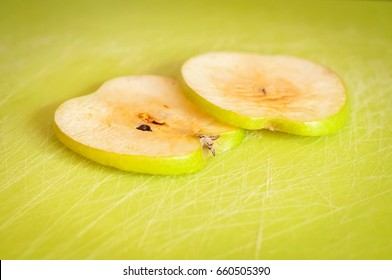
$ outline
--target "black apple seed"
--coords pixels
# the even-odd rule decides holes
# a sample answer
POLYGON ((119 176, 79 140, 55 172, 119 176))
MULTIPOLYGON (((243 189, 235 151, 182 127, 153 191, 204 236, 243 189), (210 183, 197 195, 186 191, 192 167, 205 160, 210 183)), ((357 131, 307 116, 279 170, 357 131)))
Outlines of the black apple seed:
POLYGON ((147 131, 152 132, 152 130, 150 126, 145 124, 140 124, 142 125, 139 125, 135 128, 142 131, 147 131))

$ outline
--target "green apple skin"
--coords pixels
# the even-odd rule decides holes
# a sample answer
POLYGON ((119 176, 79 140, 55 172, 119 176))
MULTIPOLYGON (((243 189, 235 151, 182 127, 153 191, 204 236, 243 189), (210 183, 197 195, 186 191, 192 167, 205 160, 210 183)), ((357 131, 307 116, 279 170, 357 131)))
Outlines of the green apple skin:
POLYGON ((323 119, 315 121, 306 121, 304 122, 286 119, 259 117, 253 117, 242 115, 232 111, 221 108, 211 103, 202 97, 189 87, 185 81, 181 78, 180 80, 183 87, 183 91, 187 98, 204 111, 219 120, 227 124, 245 129, 252 130, 266 129, 305 136, 318 136, 333 133, 342 128, 349 118, 349 104, 346 90, 346 101, 343 107, 335 114, 323 119))
MULTIPOLYGON (((154 157, 148 156, 140 156, 125 154, 120 154, 97 149, 78 142, 74 140, 62 132, 58 126, 54 124, 55 132, 58 138, 62 143, 73 151, 87 158, 106 166, 114 167, 120 170, 138 173, 161 175, 177 175, 197 172, 204 167, 210 154, 204 150, 200 144, 200 149, 194 151, 188 154, 181 156, 158 156, 154 157)), ((218 154, 234 148, 240 144, 245 135, 243 129, 237 129, 232 131, 220 134, 220 138, 216 141, 218 145, 215 146, 216 152, 218 154)))

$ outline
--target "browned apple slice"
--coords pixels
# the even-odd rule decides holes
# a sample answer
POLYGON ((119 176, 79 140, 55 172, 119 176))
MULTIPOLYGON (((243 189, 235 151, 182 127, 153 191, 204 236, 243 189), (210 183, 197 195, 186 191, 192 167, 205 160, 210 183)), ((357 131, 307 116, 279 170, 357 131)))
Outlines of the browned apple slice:
POLYGON ((241 142, 243 135, 243 130, 224 124, 204 113, 185 98, 175 80, 171 78, 155 76, 130 76, 117 78, 107 82, 94 93, 67 101, 58 108, 55 114, 56 131, 59 138, 69 148, 82 155, 99 163, 128 171, 156 174, 178 174, 194 172, 203 167, 206 162, 207 155, 215 154, 215 148, 218 153, 232 148, 241 142), (212 139, 219 138, 210 146, 212 139))
POLYGON ((193 102, 213 116, 231 125, 249 129, 260 129, 264 128, 304 135, 319 135, 333 132, 340 128, 347 118, 346 91, 341 79, 334 73, 325 67, 309 61, 295 57, 252 54, 233 52, 218 52, 204 54, 194 57, 185 62, 182 68, 182 75, 187 88, 186 94, 193 102))

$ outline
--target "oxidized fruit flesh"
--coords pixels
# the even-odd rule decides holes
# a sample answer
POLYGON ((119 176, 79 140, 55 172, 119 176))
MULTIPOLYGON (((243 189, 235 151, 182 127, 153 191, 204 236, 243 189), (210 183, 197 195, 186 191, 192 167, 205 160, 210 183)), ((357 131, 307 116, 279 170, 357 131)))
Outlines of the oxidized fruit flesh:
POLYGON ((123 170, 155 174, 177 174, 193 172, 202 168, 205 163, 208 154, 225 151, 234 147, 242 140, 243 134, 242 130, 225 124, 202 112, 184 97, 175 79, 157 76, 129 76, 114 79, 107 82, 94 93, 67 101, 58 108, 55 114, 55 124, 58 137, 67 146, 76 152, 86 157, 102 164, 112 166, 123 170), (214 151, 200 140, 201 135, 221 136, 215 143, 214 151))
POLYGON ((347 97, 345 88, 340 78, 330 70, 318 64, 302 59, 294 57, 252 54, 233 52, 218 52, 204 54, 191 58, 185 62, 182 68, 182 76, 185 83, 188 88, 187 93, 190 99, 201 107, 206 108, 211 115, 229 124, 249 129, 257 129, 266 128, 272 130, 279 130, 297 134, 312 135, 318 135, 332 132, 340 127, 347 115, 344 109, 347 97))

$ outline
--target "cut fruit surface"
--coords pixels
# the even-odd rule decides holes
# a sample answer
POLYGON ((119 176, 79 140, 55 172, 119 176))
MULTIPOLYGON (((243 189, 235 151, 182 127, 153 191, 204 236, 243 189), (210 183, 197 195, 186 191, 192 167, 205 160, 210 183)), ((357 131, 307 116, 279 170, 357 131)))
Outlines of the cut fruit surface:
POLYGON ((295 57, 251 54, 234 52, 219 52, 200 55, 192 58, 185 62, 182 68, 182 76, 187 88, 186 93, 188 97, 202 108, 206 108, 210 114, 223 121, 232 125, 248 129, 259 129, 263 128, 305 135, 319 135, 332 132, 341 127, 347 118, 346 91, 341 79, 329 69, 315 63, 295 57))
POLYGON ((74 98, 60 105, 55 114, 55 126, 58 137, 67 146, 76 152, 99 163, 128 171, 156 174, 179 174, 197 171, 205 165, 208 154, 200 141, 200 135, 220 135, 214 146, 218 153, 230 149, 240 143, 243 137, 243 131, 222 123, 202 112, 183 96, 176 81, 170 78, 155 76, 129 76, 114 79, 107 82, 94 93, 85 96, 74 98))

